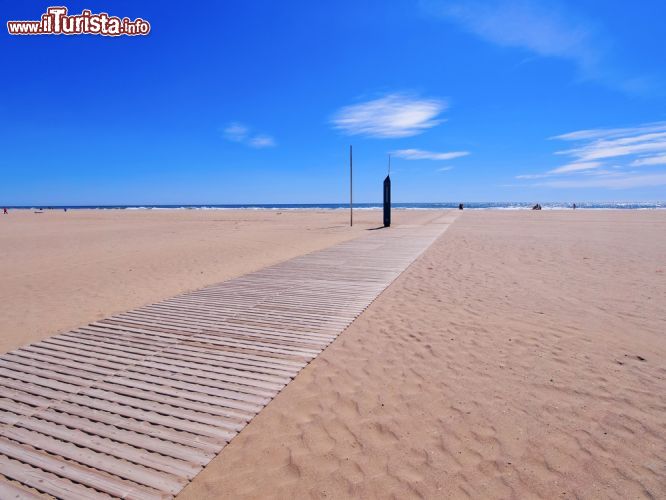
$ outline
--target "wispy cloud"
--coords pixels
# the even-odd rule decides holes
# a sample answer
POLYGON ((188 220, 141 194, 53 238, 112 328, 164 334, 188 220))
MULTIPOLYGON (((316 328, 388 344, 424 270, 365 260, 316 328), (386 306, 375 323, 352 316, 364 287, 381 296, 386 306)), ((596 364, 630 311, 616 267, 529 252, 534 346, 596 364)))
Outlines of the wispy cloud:
POLYGON ((537 57, 554 58, 571 62, 577 69, 578 77, 585 80, 595 80, 630 94, 642 93, 659 90, 660 86, 643 76, 626 76, 612 59, 612 54, 608 49, 614 44, 597 20, 578 14, 571 3, 554 1, 520 0, 421 0, 421 6, 428 13, 454 22, 464 30, 488 42, 507 48, 521 49, 537 57))
POLYGON ((255 148, 261 148, 274 147, 276 144, 274 138, 270 136, 266 135, 258 135, 249 139, 248 144, 255 148))
POLYGON ((454 167, 452 166, 447 166, 436 169, 439 172, 443 172, 453 170, 454 167))
POLYGON ((541 174, 524 174, 516 175, 515 178, 521 180, 532 179, 536 179, 540 178, 549 177, 549 174, 545 173, 541 174))
POLYGON ((550 138, 571 141, 590 139, 599 139, 603 138, 608 139, 616 138, 626 136, 632 136, 638 134, 644 134, 656 132, 662 132, 666 127, 666 122, 655 122, 635 127, 615 128, 606 128, 590 129, 571 132, 552 137, 550 138))
POLYGON ((539 173, 523 174, 515 177, 522 180, 529 179, 551 178, 534 185, 554 187, 604 187, 616 189, 634 187, 666 184, 666 171, 658 171, 647 174, 635 167, 666 165, 666 122, 655 122, 634 127, 584 130, 567 133, 551 138, 576 143, 574 148, 558 151, 554 154, 569 157, 569 162, 562 166, 539 173), (552 177, 566 177, 561 180, 552 177))
POLYGON ((392 153, 395 157, 410 160, 449 160, 469 155, 470 153, 466 151, 448 152, 434 152, 417 149, 403 149, 394 151, 392 153))
POLYGON ((246 126, 236 122, 232 122, 223 129, 223 133, 226 139, 235 142, 241 142, 245 140, 248 134, 249 130, 246 126))
POLYGON ((250 128, 243 124, 236 122, 232 122, 222 129, 222 133, 225 138, 230 141, 244 144, 257 149, 272 147, 276 146, 276 142, 273 137, 265 134, 250 134, 250 128))
POLYGON ((515 176, 518 179, 534 179, 554 176, 560 174, 566 174, 585 171, 589 171, 593 169, 597 169, 603 165, 599 162, 573 162, 547 171, 543 173, 531 174, 523 174, 515 176))
POLYGON ((574 18, 570 12, 565 12, 554 2, 536 2, 528 0, 472 0, 448 2, 435 1, 423 1, 424 6, 430 11, 454 21, 464 29, 490 42, 507 47, 522 48, 539 56, 560 58, 572 61, 585 71, 591 70, 598 63, 600 55, 595 42, 593 29, 590 24, 574 18))
POLYGON ((596 169, 602 166, 602 163, 598 162, 577 162, 575 163, 571 163, 554 169, 547 172, 550 174, 563 174, 567 173, 578 172, 587 170, 596 169))
POLYGON ((587 161, 629 156, 640 154, 660 152, 666 151, 666 132, 658 133, 640 133, 640 131, 629 131, 627 136, 623 136, 610 139, 602 138, 591 141, 581 147, 558 152, 558 154, 569 155, 576 157, 583 161, 587 161))
POLYGON ((443 120, 437 117, 447 108, 446 102, 439 99, 432 99, 420 98, 406 94, 392 93, 377 99, 343 107, 334 114, 331 121, 335 128, 349 135, 360 135, 377 138, 397 138, 413 136, 421 133, 428 129, 440 124, 443 120))
POLYGON ((596 188, 625 189, 652 186, 661 186, 666 185, 666 171, 665 173, 642 175, 622 175, 616 176, 581 179, 553 180, 535 184, 535 186, 558 188, 596 188))
POLYGON ((642 157, 631 162, 631 166, 643 166, 662 165, 666 165, 666 154, 662 155, 658 155, 649 157, 642 157))

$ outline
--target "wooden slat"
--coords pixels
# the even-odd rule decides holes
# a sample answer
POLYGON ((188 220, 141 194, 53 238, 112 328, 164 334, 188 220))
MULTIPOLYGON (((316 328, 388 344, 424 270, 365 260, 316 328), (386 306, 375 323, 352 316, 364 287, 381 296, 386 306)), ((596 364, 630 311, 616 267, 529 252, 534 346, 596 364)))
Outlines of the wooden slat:
POLYGON ((187 483, 184 479, 179 481, 176 477, 163 473, 101 453, 96 452, 88 448, 81 447, 67 441, 62 441, 37 432, 17 427, 8 427, 0 429, 0 435, 12 440, 82 464, 88 465, 94 469, 102 471, 120 478, 127 479, 141 485, 164 491, 171 494, 177 493, 187 483))
POLYGON ((104 319, 0 356, 0 498, 41 498, 45 495, 61 498, 169 498, 176 494, 274 397, 327 346, 448 226, 433 224, 377 232, 240 277, 104 319))
POLYGON ((103 426, 90 426, 79 418, 51 411, 40 414, 38 418, 25 419, 15 425, 13 429, 34 431, 65 442, 74 444, 79 448, 85 448, 101 453, 173 475, 191 477, 198 472, 199 468, 195 465, 157 453, 150 453, 153 442, 140 435, 131 436, 130 440, 135 446, 120 442, 118 438, 127 437, 125 433, 118 431, 112 432, 103 426))
POLYGON ((95 409, 107 411, 111 413, 178 430, 205 437, 202 442, 191 440, 191 445, 205 449, 212 449, 203 445, 210 443, 213 449, 220 449, 223 445, 234 437, 239 430, 243 428, 245 424, 232 423, 206 413, 189 411, 166 404, 152 401, 147 401, 118 394, 108 391, 89 389, 85 394, 69 396, 68 401, 95 409))
POLYGON ((147 361, 139 365, 128 368, 127 372, 143 376, 160 377, 180 383, 194 384, 219 390, 227 391, 235 400, 239 395, 245 395, 250 398, 249 401, 264 405, 278 393, 284 385, 269 384, 246 378, 234 378, 238 383, 229 383, 215 373, 201 370, 192 370, 172 365, 168 365, 147 361))
POLYGON ((72 417, 76 422, 76 428, 92 434, 97 434, 134 445, 140 443, 141 447, 164 455, 171 456, 200 465, 205 465, 214 455, 213 451, 219 450, 219 446, 211 446, 212 451, 206 451, 201 449, 205 443, 200 436, 188 433, 182 430, 174 431, 169 428, 153 425, 146 421, 139 421, 107 412, 103 412, 77 405, 68 404, 64 402, 53 407, 61 413, 53 411, 39 413, 39 417, 59 423, 71 425, 72 417), (60 418, 64 413, 71 421, 60 418))
POLYGON ((49 498, 49 496, 40 494, 36 490, 32 490, 18 483, 10 481, 7 478, 0 476, 0 498, 6 500, 43 500, 49 498))
POLYGON ((159 415, 160 419, 157 423, 151 422, 148 412, 141 413, 129 408, 130 415, 120 414, 113 411, 122 405, 114 405, 107 402, 103 404, 104 410, 97 409, 91 401, 96 401, 82 397, 76 403, 65 401, 55 404, 52 408, 71 415, 79 416, 93 422, 110 425, 118 429, 134 432, 159 439, 169 446, 175 443, 181 447, 176 446, 168 453, 184 460, 188 460, 198 464, 206 464, 223 446, 224 440, 217 444, 208 437, 183 428, 182 422, 176 421, 180 429, 176 430, 163 424, 169 423, 173 426, 173 421, 167 421, 163 415, 159 415), (92 406, 84 406, 85 402, 92 406))
POLYGON ((101 388, 124 394, 155 401, 169 401, 184 407, 247 421, 251 419, 254 414, 258 412, 261 406, 256 404, 245 403, 237 400, 206 394, 203 389, 199 392, 194 392, 171 385, 171 381, 164 379, 155 378, 154 383, 147 382, 127 377, 116 376, 105 382, 96 383, 94 387, 101 388))
POLYGON ((74 462, 62 460, 52 455, 40 451, 29 445, 25 446, 0 437, 0 469, 3 475, 41 491, 52 494, 60 498, 88 500, 89 499, 105 499, 111 496, 130 499, 165 499, 168 495, 98 471, 74 462))
MULTIPOLYGON (((195 358, 193 362, 187 362, 194 357, 168 355, 171 353, 162 353, 161 355, 152 357, 130 369, 139 371, 138 367, 145 368, 158 369, 195 376, 210 378, 219 382, 236 386, 249 386, 252 390, 257 389, 273 392, 281 390, 291 379, 289 375, 283 372, 262 367, 248 366, 235 363, 228 363, 229 368, 222 368, 207 360, 202 361, 195 358)), ((224 358, 216 361, 225 362, 224 358)))

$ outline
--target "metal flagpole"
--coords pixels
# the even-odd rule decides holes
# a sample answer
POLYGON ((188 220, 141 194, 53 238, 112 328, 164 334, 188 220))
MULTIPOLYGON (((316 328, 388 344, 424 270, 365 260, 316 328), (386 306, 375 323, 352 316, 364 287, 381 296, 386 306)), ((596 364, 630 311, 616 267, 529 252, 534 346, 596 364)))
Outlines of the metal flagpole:
POLYGON ((350 145, 350 155, 349 159, 350 163, 350 226, 353 226, 353 170, 352 149, 352 145, 350 145))

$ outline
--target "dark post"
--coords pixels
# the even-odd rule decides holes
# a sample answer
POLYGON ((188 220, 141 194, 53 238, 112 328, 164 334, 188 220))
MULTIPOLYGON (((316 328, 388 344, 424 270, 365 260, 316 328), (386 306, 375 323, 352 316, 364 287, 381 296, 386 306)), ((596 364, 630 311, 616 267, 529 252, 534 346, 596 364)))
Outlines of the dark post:
POLYGON ((383 219, 384 227, 389 227, 391 222, 391 182, 390 177, 391 176, 387 175, 383 183, 383 219))

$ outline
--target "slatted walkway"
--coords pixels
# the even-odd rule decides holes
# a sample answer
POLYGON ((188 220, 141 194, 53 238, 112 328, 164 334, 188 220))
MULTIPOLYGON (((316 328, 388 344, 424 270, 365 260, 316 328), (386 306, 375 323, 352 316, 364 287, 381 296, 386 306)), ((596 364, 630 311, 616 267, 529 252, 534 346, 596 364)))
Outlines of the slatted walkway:
POLYGON ((452 216, 444 215, 427 225, 369 232, 361 237, 225 282, 105 319, 18 349, 0 356, 0 499, 54 497, 71 499, 120 498, 170 498, 179 492, 292 378, 342 332, 406 267, 445 230, 452 216))

